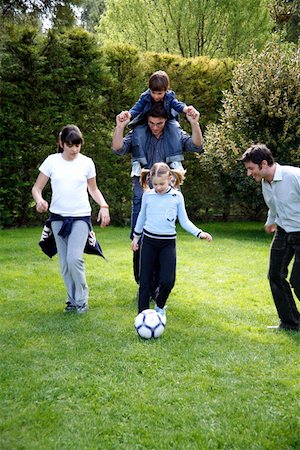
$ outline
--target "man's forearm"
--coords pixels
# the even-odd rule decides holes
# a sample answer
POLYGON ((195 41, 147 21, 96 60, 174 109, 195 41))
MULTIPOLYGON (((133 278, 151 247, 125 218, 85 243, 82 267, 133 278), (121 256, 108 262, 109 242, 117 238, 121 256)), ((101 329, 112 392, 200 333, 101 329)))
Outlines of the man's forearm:
POLYGON ((112 142, 112 149, 114 150, 118 150, 122 149, 123 145, 124 129, 124 127, 116 126, 115 128, 113 137, 112 142))
POLYGON ((202 146, 203 144, 203 137, 200 125, 197 121, 197 123, 191 123, 192 133, 192 141, 194 145, 198 146, 202 146))

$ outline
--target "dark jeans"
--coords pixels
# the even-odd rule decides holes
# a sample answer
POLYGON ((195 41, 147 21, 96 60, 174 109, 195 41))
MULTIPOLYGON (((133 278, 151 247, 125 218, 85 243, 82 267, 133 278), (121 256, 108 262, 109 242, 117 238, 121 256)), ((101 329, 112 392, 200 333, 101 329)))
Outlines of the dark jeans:
POLYGON ((143 191, 142 187, 139 181, 139 177, 134 176, 136 177, 132 177, 132 181, 133 199, 132 203, 131 220, 131 233, 130 238, 133 239, 133 233, 141 207, 141 203, 142 199, 143 191))
POLYGON ((282 228, 278 227, 273 239, 271 246, 269 271, 268 276, 271 289, 274 301, 282 326, 288 329, 299 328, 300 324, 300 314, 296 306, 291 288, 292 287, 296 296, 300 301, 300 232, 294 233, 287 233, 282 228), (288 267, 294 256, 294 259, 290 278, 287 282, 288 271, 288 267))
POLYGON ((144 235, 141 247, 140 272, 140 279, 138 299, 138 313, 149 308, 149 303, 152 285, 153 276, 156 268, 159 264, 158 285, 156 291, 155 300, 158 307, 163 308, 175 283, 176 265, 176 239, 154 239, 144 235))

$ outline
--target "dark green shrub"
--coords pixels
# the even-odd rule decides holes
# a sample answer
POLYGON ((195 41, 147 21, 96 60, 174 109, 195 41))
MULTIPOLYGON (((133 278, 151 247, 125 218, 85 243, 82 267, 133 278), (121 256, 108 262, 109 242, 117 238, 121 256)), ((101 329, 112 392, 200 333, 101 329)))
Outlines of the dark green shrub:
MULTIPOLYGON (((3 48, 2 64, 0 69, 1 97, 1 117, 0 134, 2 147, 0 180, 1 208, 1 226, 18 226, 42 221, 36 213, 31 196, 31 188, 38 173, 38 167, 48 154, 56 151, 56 141, 60 128, 68 123, 76 123, 81 129, 86 141, 83 151, 95 160, 99 185, 111 207, 113 223, 123 223, 129 220, 131 207, 130 157, 118 158, 111 153, 111 140, 116 114, 125 109, 129 109, 147 87, 150 73, 162 68, 170 74, 171 88, 175 90, 178 98, 201 109, 202 130, 211 121, 215 121, 223 89, 228 87, 233 63, 229 61, 208 60, 207 58, 185 59, 178 56, 162 55, 151 53, 139 54, 136 49, 127 45, 110 46, 100 50, 93 35, 78 28, 51 32, 47 35, 40 35, 37 29, 27 26, 12 26, 8 31, 3 48)), ((202 206, 198 192, 205 177, 194 155, 188 155, 185 163, 188 173, 185 189, 190 193, 189 201, 196 219, 202 206)), ((189 132, 189 124, 183 119, 182 126, 189 132)), ((46 195, 51 194, 48 187, 46 195)))
POLYGON ((273 152, 279 163, 299 165, 300 161, 300 110, 299 47, 272 42, 261 53, 251 52, 248 59, 242 62, 235 68, 232 83, 232 90, 225 93, 220 125, 209 125, 206 133, 205 154, 199 164, 204 164, 214 183, 219 185, 222 190, 222 196, 209 197, 210 187, 206 192, 214 209, 219 211, 220 205, 227 214, 237 207, 242 214, 246 211, 255 218, 265 209, 259 186, 247 178, 239 159, 248 146, 256 142, 264 142, 273 152))

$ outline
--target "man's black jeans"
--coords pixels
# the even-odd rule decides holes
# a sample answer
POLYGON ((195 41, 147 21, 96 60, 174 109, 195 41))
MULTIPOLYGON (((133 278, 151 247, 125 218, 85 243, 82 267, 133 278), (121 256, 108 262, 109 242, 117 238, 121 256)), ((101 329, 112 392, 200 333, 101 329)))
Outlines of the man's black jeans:
POLYGON ((298 299, 300 300, 300 232, 291 233, 287 233, 281 227, 277 227, 271 246, 269 271, 268 276, 273 297, 278 314, 283 328, 290 329, 299 329, 300 325, 300 314, 296 306, 291 288, 292 287, 298 299), (294 256, 294 260, 289 282, 287 281, 288 271, 288 267, 294 256))

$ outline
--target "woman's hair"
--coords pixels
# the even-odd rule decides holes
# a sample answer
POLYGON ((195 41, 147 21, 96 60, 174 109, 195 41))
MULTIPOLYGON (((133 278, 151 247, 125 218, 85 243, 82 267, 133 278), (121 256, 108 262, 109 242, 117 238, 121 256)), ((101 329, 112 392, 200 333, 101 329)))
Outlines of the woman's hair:
POLYGON ((140 182, 144 190, 148 190, 149 188, 148 181, 153 179, 153 177, 167 177, 172 176, 170 183, 172 187, 177 188, 182 185, 185 178, 185 171, 174 170, 169 167, 166 163, 161 162, 159 163, 155 163, 150 170, 148 169, 142 169, 141 173, 140 182))
POLYGON ((168 90, 170 85, 169 78, 166 72, 161 70, 155 72, 150 76, 149 81, 149 87, 151 91, 166 91, 168 90))
POLYGON ((81 132, 79 128, 75 125, 70 124, 63 127, 59 134, 58 139, 58 152, 62 153, 63 151, 63 145, 64 143, 73 144, 83 144, 84 140, 81 132))

